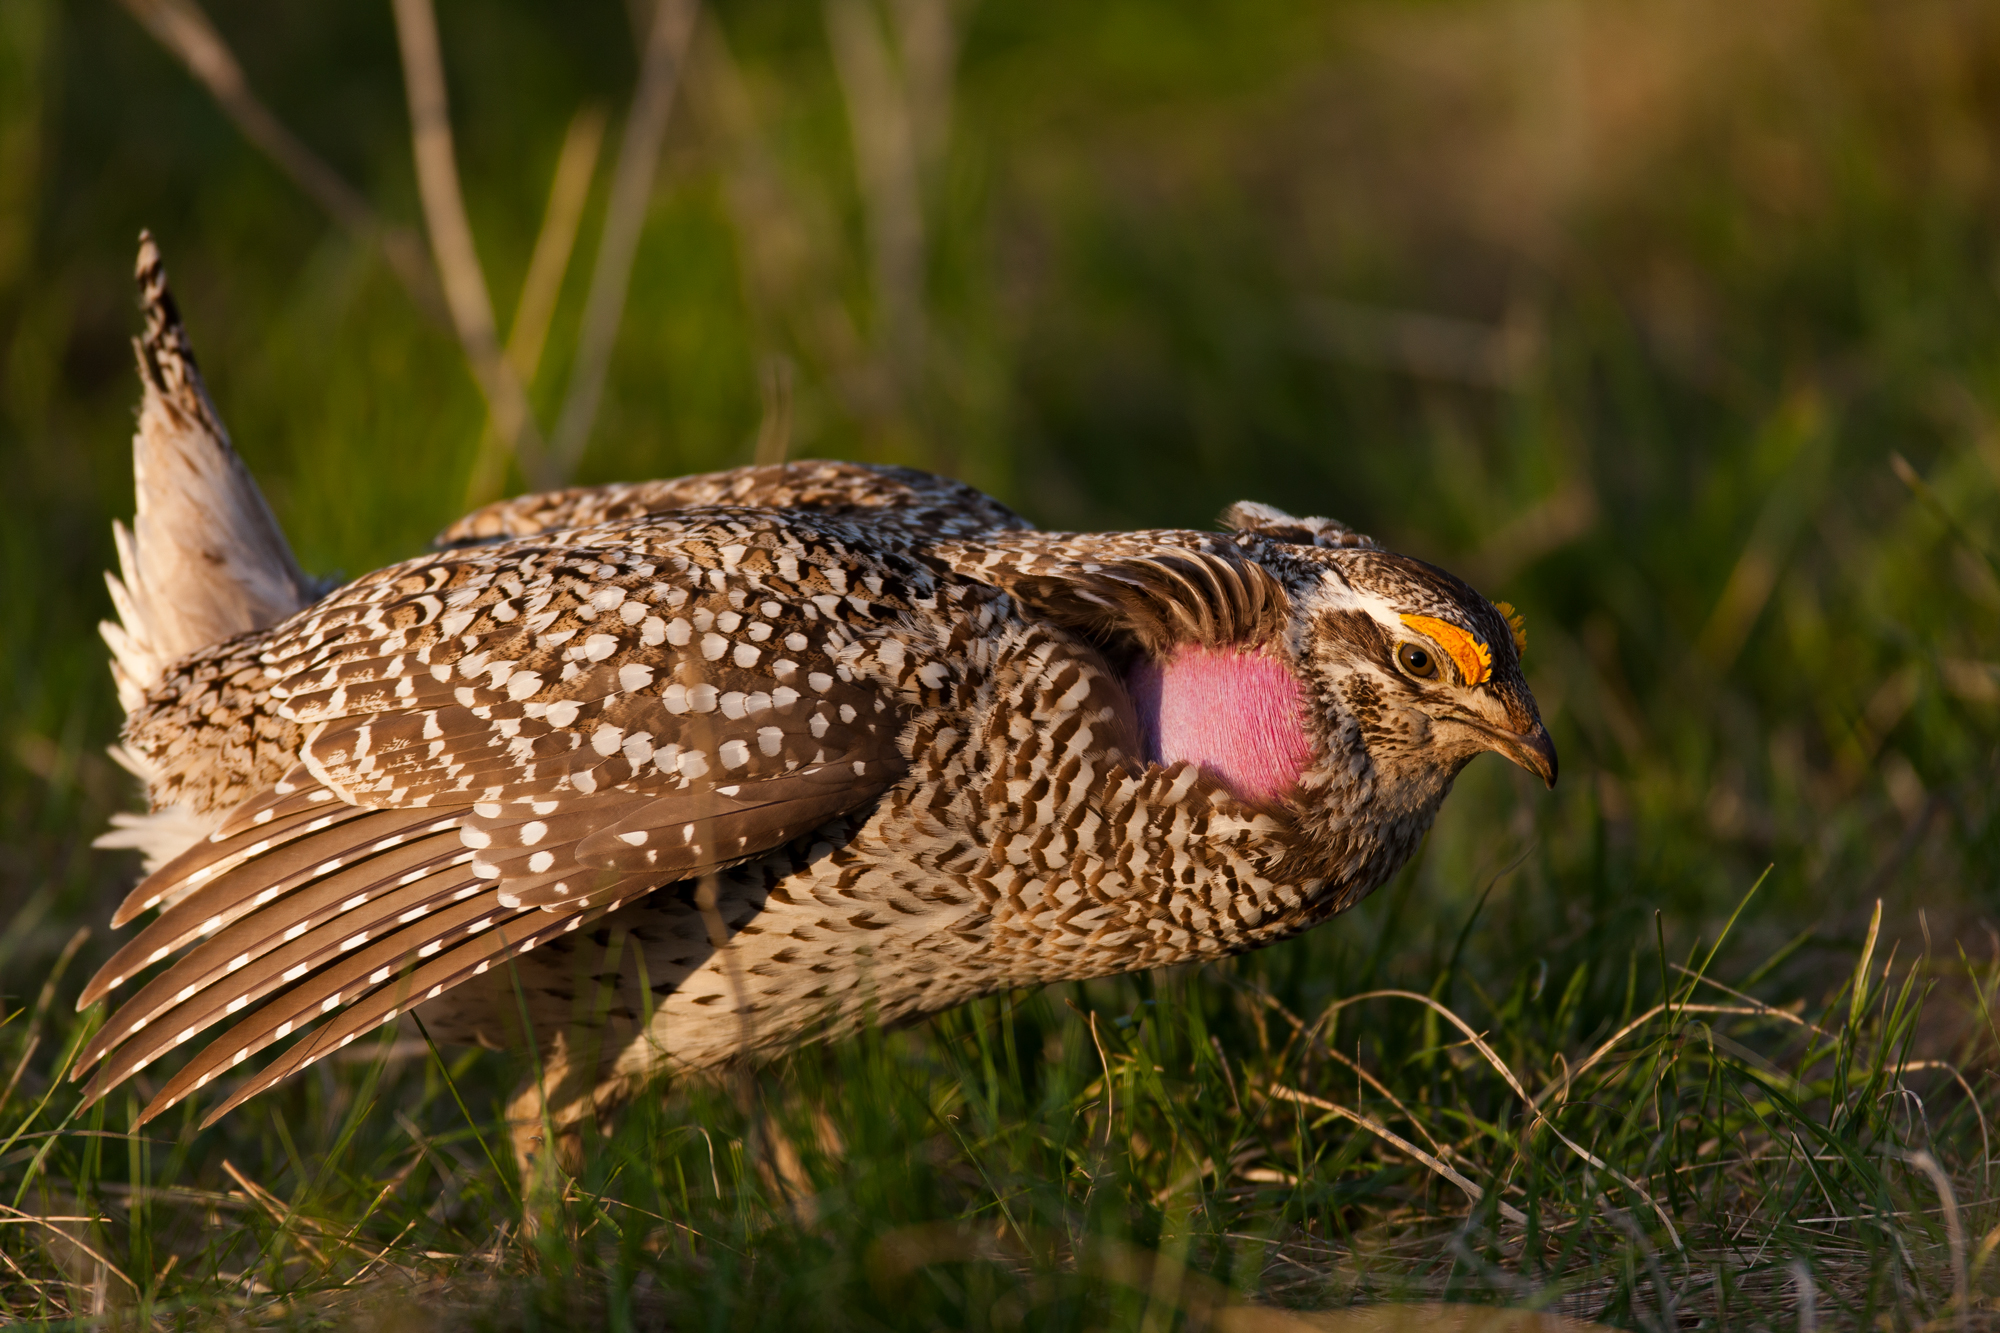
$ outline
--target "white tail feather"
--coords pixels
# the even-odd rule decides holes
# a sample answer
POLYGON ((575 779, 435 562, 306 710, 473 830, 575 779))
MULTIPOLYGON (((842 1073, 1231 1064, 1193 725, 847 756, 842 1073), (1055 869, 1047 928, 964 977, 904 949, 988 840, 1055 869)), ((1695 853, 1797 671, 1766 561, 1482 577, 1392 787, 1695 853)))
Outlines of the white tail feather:
POLYGON ((130 713, 171 662, 198 649, 277 622, 315 599, 316 588, 300 570, 261 492, 233 448, 206 392, 167 287, 165 271, 151 236, 142 234, 137 270, 146 319, 145 333, 135 344, 144 391, 134 443, 136 511, 132 529, 113 523, 121 570, 106 576, 121 625, 105 627, 122 703, 130 713))
MULTIPOLYGON (((149 234, 142 232, 137 269, 146 331, 135 343, 143 394, 134 441, 135 515, 132 527, 113 521, 120 570, 105 575, 118 621, 101 623, 120 700, 128 715, 139 709, 171 663, 191 652, 279 621, 316 599, 320 590, 300 569, 261 492, 234 449, 205 388, 172 298, 158 250, 149 234)), ((113 816, 115 830, 98 838, 96 846, 140 848, 151 869, 207 832, 211 822, 177 806, 142 816, 113 816)), ((149 765, 118 747, 113 755, 150 785, 149 765)))
MULTIPOLYGON (((110 815, 112 830, 96 837, 91 844, 99 849, 135 849, 140 852, 145 873, 152 874, 212 832, 221 817, 198 814, 185 805, 171 805, 146 814, 119 812, 110 815)), ((183 893, 162 898, 162 907, 171 906, 183 893)))

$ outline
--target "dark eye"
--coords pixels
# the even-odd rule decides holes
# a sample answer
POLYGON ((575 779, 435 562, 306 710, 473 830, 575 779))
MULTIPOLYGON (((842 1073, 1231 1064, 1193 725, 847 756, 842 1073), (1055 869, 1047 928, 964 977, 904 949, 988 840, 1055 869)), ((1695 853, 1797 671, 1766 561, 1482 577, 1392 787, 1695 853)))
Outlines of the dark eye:
POLYGON ((1405 642, 1397 647, 1396 658, 1399 667, 1407 674, 1418 679, 1431 680, 1439 677, 1439 667, 1435 655, 1429 650, 1413 642, 1405 642))

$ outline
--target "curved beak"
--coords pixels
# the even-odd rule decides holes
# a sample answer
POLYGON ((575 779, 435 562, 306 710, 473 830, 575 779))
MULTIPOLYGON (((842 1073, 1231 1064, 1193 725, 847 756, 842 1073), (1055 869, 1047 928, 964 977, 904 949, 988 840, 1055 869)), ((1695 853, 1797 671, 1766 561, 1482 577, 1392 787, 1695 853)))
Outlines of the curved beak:
POLYGON ((1511 733, 1495 729, 1488 731, 1496 750, 1518 765, 1542 778, 1548 788, 1552 789, 1557 784, 1558 758, 1552 741, 1543 725, 1538 720, 1526 733, 1511 733))
POLYGON ((1447 717, 1476 733, 1485 748, 1500 754, 1524 769, 1540 777, 1549 789, 1555 787, 1559 764, 1554 744, 1524 683, 1501 682, 1491 695, 1478 700, 1479 712, 1467 707, 1455 708, 1447 717))

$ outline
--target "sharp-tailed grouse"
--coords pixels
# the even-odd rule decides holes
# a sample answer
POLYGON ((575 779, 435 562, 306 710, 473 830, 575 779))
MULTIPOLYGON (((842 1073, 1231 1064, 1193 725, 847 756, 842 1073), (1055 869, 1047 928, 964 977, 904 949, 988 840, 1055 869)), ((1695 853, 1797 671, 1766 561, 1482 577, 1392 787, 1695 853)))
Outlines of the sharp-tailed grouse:
POLYGON ((1227 532, 1043 533, 971 488, 914 471, 819 461, 529 497, 481 509, 444 532, 438 549, 322 594, 300 571, 207 399, 149 239, 138 265, 146 316, 135 529, 118 528, 117 624, 105 627, 127 716, 121 754, 146 782, 152 808, 104 841, 148 851, 150 871, 113 920, 158 913, 93 979, 79 1003, 124 999, 77 1061, 94 1097, 200 1036, 207 1042, 156 1091, 147 1118, 288 1039, 274 1060, 236 1076, 209 1119, 413 1007, 439 1038, 520 1045, 523 996, 545 1081, 512 1108, 524 1153, 548 1116, 565 1131, 658 1072, 780 1052, 806 1038, 934 1011, 1000 989, 1226 956, 1293 935, 1355 904, 1409 858, 1464 764, 1493 749, 1554 784, 1557 758, 1520 671, 1518 620, 1452 576, 1329 522, 1245 503, 1226 511, 1227 532))

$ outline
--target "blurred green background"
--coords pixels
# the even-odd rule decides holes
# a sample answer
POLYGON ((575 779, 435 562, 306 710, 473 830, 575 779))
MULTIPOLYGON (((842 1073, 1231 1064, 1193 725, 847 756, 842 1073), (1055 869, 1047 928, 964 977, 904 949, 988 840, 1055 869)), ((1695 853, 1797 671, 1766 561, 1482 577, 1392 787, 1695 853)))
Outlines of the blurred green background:
MULTIPOLYGON (((625 311, 577 481, 655 477, 746 464, 759 450, 923 465, 965 477, 1049 527, 1201 526, 1239 497, 1337 517, 1461 574, 1527 613, 1529 676, 1563 755, 1553 795, 1494 758, 1471 766, 1411 869, 1348 918, 1257 957, 1196 973, 972 1007, 889 1049, 856 1042, 765 1076, 765 1096, 830 1108, 855 1152, 824 1170, 881 1186, 851 1245, 894 1221, 989 1206, 925 1116, 997 1076, 986 1034, 1004 1032, 1008 1071, 982 1122, 1023 1191, 1150 1245, 1171 1233, 1186 1144, 1155 1127, 1132 1139, 1128 1217, 1051 1146, 1097 1104, 1080 998, 1128 1033, 1186 1019, 1202 1079, 1159 1102, 1213 1118, 1264 1038, 1253 986, 1306 1014, 1376 983, 1425 990, 1471 1015, 1533 1083, 1624 1023, 1689 952, 1770 868, 1715 974, 1777 1000, 1828 997, 1848 975, 1875 899, 1885 901, 1882 950, 2000 965, 2000 387, 2000 6, 1973 0, 1242 0, 1226 7, 1175 0, 725 0, 702 11, 647 204, 625 311), (908 1123, 876 1107, 910 1051, 974 1071, 913 1076, 908 1123)), ((416 551, 470 502, 525 483, 480 472, 487 410, 449 323, 411 296, 375 239, 336 222, 265 157, 142 23, 185 0, 0 0, 0 1013, 32 1003, 64 942, 91 925, 63 995, 109 950, 104 924, 137 864, 88 845, 136 792, 103 754, 119 723, 101 642, 110 519, 131 513, 133 255, 140 227, 158 236, 215 399, 309 571, 357 574, 416 551)), ((581 223, 528 392, 546 431, 563 404, 649 6, 441 2, 438 14, 466 203, 503 337, 519 302, 565 144, 585 145, 581 223)), ((207 11, 269 109, 395 228, 423 228, 390 6, 216 2, 207 11)), ((186 1122, 164 1173, 223 1191, 222 1152, 302 1200, 350 1160, 328 1146, 362 1076, 320 1069, 202 1137, 186 1122)), ((1280 1207, 1246 1194, 1243 1226, 1341 1226, 1409 1184, 1358 1135, 1280 1207)), ((1447 1118, 1466 1106, 1429 1014, 1371 1025, 1372 1062, 1447 1118)), ((1590 1140, 1634 1173, 1671 1181, 1721 1138, 1630 1121, 1590 1140)), ((1960 1052, 1990 1101, 1991 1055, 1970 1044, 1972 968, 1960 968, 1907 1049, 1960 1052)), ((661 1112, 695 1127, 671 1151, 699 1176, 695 1134, 730 1134, 742 1182, 766 1132, 699 1088, 661 1112)), ((365 1219, 406 1143, 378 1108, 339 1208, 365 1219)), ((403 1102, 436 1134, 464 1133, 431 1070, 405 1061, 403 1102)), ((100 1139, 76 1139, 25 1170, 90 1195, 100 1139)), ((512 1207, 492 1181, 439 1211, 476 1243, 512 1207)), ((821 1310, 820 1270, 742 1221, 793 1281, 796 1309, 821 1310)), ((16 1027, 24 1104, 48 1089, 59 1042, 36 1049, 16 1027)), ((1646 1269, 1614 1227, 1607 1256, 1632 1320, 1646 1269)), ((1934 1146, 1969 1183, 1972 1132, 1960 1106, 1934 1146)), ((516 1069, 458 1064, 487 1116, 516 1069)), ((1846 1073, 1826 1105, 1856 1145, 1878 1130, 1846 1116, 1846 1073)), ((716 1290, 764 1280, 711 1253, 716 1290)), ((1853 1209, 1891 1207, 1860 1167, 1853 1209)), ((640 1128, 632 1161, 670 1159, 640 1128)), ((1713 1234, 1743 1234, 1725 1199, 1713 1234)))
MULTIPOLYGON (((1488 920, 1496 951, 1577 934, 1601 914, 1663 911, 1676 929, 1714 919, 1767 863, 1776 869, 1752 915, 1771 940, 1810 926, 1851 933, 1880 894, 1894 930, 1964 933, 1994 904, 2000 501, 2000 10, 1978 2, 1481 0, 854 6, 891 62, 873 102, 835 59, 834 6, 732 0, 705 11, 674 108, 582 482, 669 475, 748 462, 773 381, 790 383, 790 452, 935 466, 984 486, 1046 526, 1202 525, 1240 496, 1343 518, 1398 548, 1448 565, 1528 613, 1530 675, 1563 750, 1564 783, 1548 798, 1493 761, 1470 769, 1409 885, 1421 920, 1448 914, 1533 843, 1488 920), (917 216, 896 218, 856 165, 871 106, 911 127, 917 216), (1897 453, 1925 480, 1926 499, 1894 474, 1897 453)), ((335 224, 245 139, 190 74, 117 4, 0 0, 0 640, 0 978, 17 998, 77 921, 99 921, 134 867, 86 844, 133 792, 101 755, 118 722, 99 640, 110 517, 130 513, 131 257, 142 225, 159 236, 216 400, 309 569, 355 574, 416 550, 466 502, 485 407, 448 325, 418 307, 369 241, 335 224)), ((443 3, 439 15, 466 199, 504 335, 572 117, 595 108, 611 122, 531 394, 546 427, 560 404, 645 15, 619 7, 443 3)), ((210 13, 270 109, 392 222, 421 228, 394 27, 386 6, 225 4, 210 13)))
MULTIPOLYGON (((589 483, 742 465, 762 449, 935 467, 985 487, 1047 527, 1202 525, 1238 497, 1336 517, 1456 571, 1528 615, 1528 672, 1563 757, 1554 794, 1494 759, 1469 768, 1418 862, 1351 917, 1173 995, 1222 995, 1221 980, 1254 978, 1304 1013, 1367 984, 1409 985, 1499 1025, 1507 1058, 1548 1064, 1622 1022, 1657 935, 1680 958, 1771 868, 1716 974, 1784 996, 1832 992, 1881 898, 1884 944, 2000 962, 2000 423, 2000 6, 1972 0, 1339 0, 1335 2, 726 0, 703 10, 660 156, 603 400, 575 478, 589 483)), ((112 517, 130 514, 132 255, 141 226, 157 234, 219 407, 309 570, 355 574, 416 551, 471 501, 525 485, 479 472, 487 410, 451 327, 400 283, 377 240, 339 224, 259 151, 137 17, 163 0, 0 0, 0 1006, 23 1007, 80 924, 95 928, 63 991, 109 950, 104 924, 137 864, 89 845, 135 791, 103 755, 119 724, 100 639, 112 517)), ((518 304, 564 146, 605 128, 529 395, 546 429, 562 405, 649 6, 439 2, 463 192, 503 335, 518 304)), ((217 3, 207 10, 269 109, 392 225, 423 230, 394 24, 387 5, 217 3)), ((1917 1049, 1951 1050, 1973 1007, 1935 1006, 1917 1049)), ((1421 1018, 1383 1043, 1434 1056, 1437 1023, 1421 1018)), ((947 1049, 991 1016, 984 1008, 937 1025, 947 1049)), ((1041 1069, 1089 1065, 1079 1028, 1041 1069)), ((1091 992, 1095 1003, 1152 1004, 1142 984, 1091 992)), ((324 1088, 301 1081, 273 1107, 318 1107, 324 1088)), ((226 1128, 240 1161, 267 1121, 226 1128)), ((40 1096, 54 1044, 21 1086, 40 1096)))

